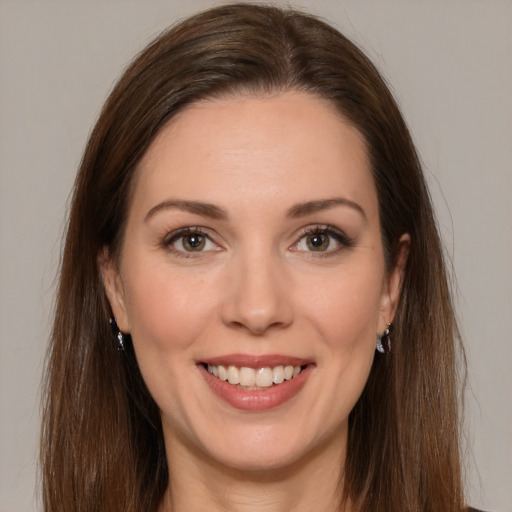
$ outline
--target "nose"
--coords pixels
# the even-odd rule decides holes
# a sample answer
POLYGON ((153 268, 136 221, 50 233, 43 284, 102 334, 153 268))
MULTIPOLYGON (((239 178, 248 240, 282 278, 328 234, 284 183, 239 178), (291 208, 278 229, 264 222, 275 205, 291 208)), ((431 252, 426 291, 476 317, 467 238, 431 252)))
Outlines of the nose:
POLYGON ((294 313, 291 299, 293 287, 287 273, 278 257, 273 257, 269 254, 264 254, 260 252, 231 262, 227 292, 222 308, 222 321, 231 328, 245 330, 253 335, 262 336, 270 330, 286 328, 292 323, 294 313))

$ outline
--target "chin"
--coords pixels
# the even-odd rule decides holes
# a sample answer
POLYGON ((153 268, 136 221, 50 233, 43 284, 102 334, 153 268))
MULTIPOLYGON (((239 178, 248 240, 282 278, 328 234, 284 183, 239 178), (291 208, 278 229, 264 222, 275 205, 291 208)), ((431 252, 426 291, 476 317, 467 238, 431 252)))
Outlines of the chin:
POLYGON ((301 459, 307 459, 306 455, 303 451, 291 446, 271 447, 267 446, 261 447, 251 448, 243 446, 232 446, 228 452, 216 450, 209 454, 216 465, 222 466, 228 470, 257 475, 261 473, 267 474, 279 472, 287 472, 292 468, 300 465, 301 459))
POLYGON ((312 432, 303 426, 302 422, 291 422, 288 417, 286 422, 279 423, 234 425, 233 423, 227 432, 225 428, 217 431, 199 432, 195 449, 202 452, 202 456, 209 460, 215 466, 234 471, 252 473, 254 477, 263 478, 258 473, 269 475, 273 474, 276 479, 276 472, 289 472, 308 464, 327 450, 337 451, 335 447, 343 447, 346 434, 346 428, 339 428, 326 431, 322 435, 318 432, 312 432))

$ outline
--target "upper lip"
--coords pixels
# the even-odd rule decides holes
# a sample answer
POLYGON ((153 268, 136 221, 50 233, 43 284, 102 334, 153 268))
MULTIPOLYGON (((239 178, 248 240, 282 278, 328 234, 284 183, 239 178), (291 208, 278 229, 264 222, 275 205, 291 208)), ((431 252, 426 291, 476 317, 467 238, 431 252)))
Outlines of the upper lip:
POLYGON ((223 355, 198 361, 198 364, 206 364, 214 366, 222 365, 223 366, 228 366, 245 367, 257 369, 265 367, 273 367, 281 365, 304 366, 313 362, 307 359, 286 355, 273 354, 263 355, 233 354, 223 355))

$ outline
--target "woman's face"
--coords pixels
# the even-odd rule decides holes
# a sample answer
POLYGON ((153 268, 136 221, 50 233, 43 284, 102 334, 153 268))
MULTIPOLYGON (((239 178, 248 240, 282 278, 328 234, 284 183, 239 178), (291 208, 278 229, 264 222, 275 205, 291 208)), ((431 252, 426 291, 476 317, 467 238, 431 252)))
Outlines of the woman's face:
POLYGON ((130 334, 143 378, 160 409, 166 446, 172 464, 176 459, 209 461, 240 469, 278 469, 317 456, 343 458, 347 435, 348 415, 363 390, 374 358, 376 338, 392 319, 400 282, 400 270, 387 273, 381 239, 377 198, 363 139, 356 129, 339 117, 328 103, 305 93, 291 92, 269 97, 234 97, 197 103, 184 110, 166 126, 151 145, 139 166, 118 267, 107 264, 103 272, 109 299, 121 330, 130 334))

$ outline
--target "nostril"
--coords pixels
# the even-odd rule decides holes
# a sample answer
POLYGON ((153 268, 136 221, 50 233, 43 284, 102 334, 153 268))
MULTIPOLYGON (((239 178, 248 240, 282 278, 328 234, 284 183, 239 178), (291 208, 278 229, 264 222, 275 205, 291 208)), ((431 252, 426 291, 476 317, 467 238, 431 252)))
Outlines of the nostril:
POLYGON ((260 336, 265 334, 270 330, 285 328, 288 324, 285 322, 273 322, 269 323, 265 322, 260 322, 260 323, 253 321, 247 322, 233 321, 229 323, 230 327, 238 331, 243 332, 248 332, 253 335, 260 336))
POLYGON ((243 323, 242 323, 238 321, 233 321, 232 323, 231 321, 231 326, 236 329, 239 330, 244 330, 246 329, 243 323))
POLYGON ((222 320, 225 325, 233 329, 250 333, 259 336, 264 334, 269 329, 283 328, 292 323, 293 319, 293 308, 287 291, 289 287, 283 284, 279 285, 279 279, 261 276, 261 272, 246 273, 228 290, 221 307, 222 320))

